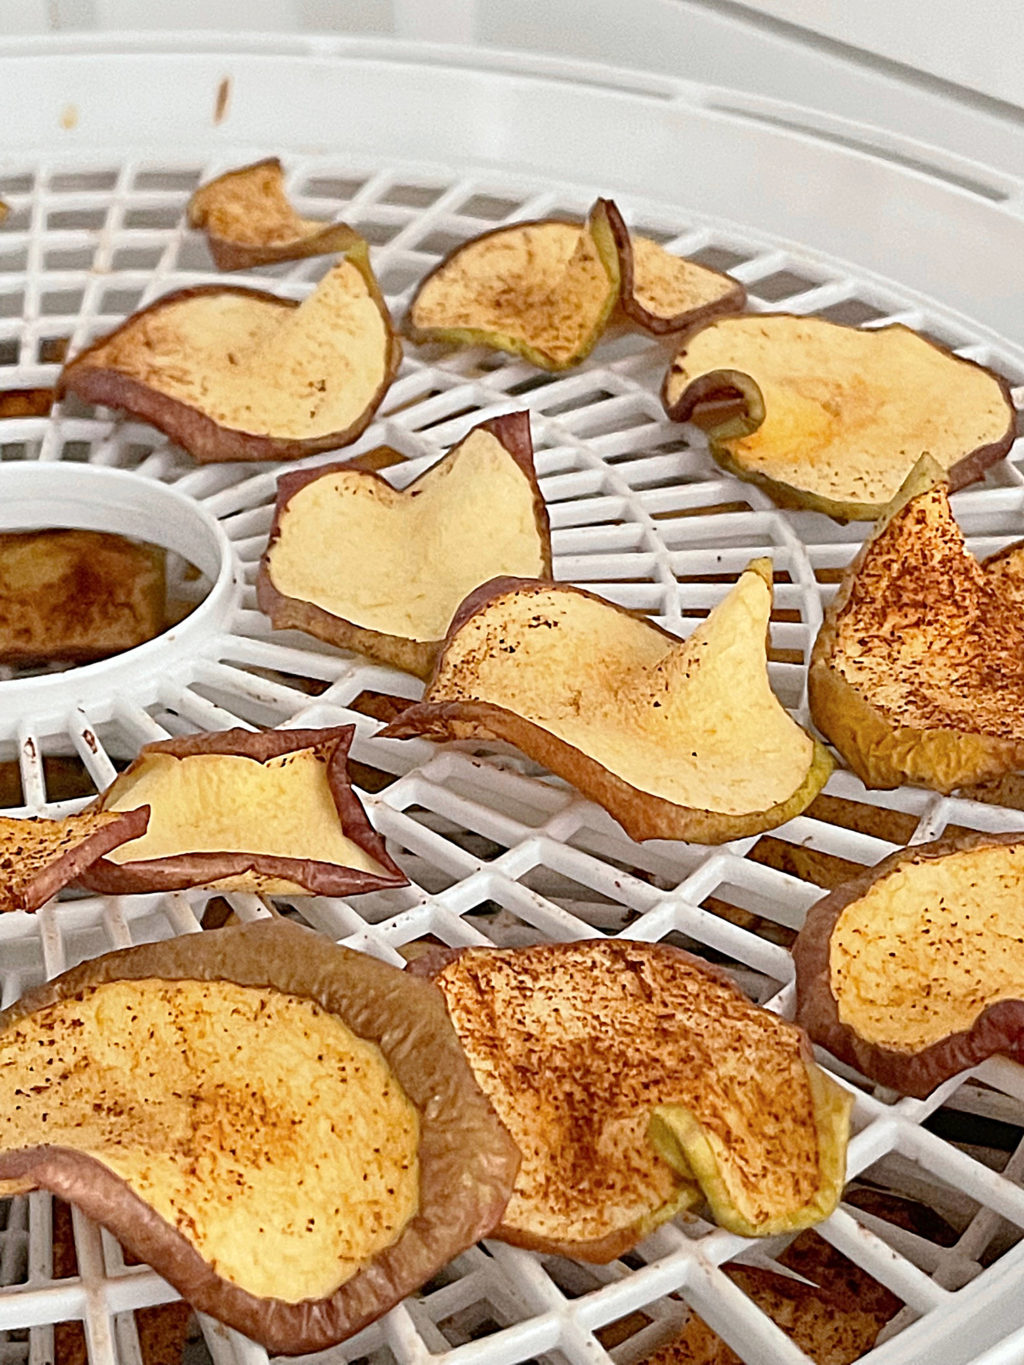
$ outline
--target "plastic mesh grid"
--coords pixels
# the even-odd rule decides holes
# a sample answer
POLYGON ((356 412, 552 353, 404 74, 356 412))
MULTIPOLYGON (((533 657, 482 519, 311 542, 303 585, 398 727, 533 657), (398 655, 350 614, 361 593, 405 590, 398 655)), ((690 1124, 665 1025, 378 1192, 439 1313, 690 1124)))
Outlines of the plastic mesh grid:
MULTIPOLYGON (((44 725, 30 703, 4 721, 2 807, 11 813, 62 814, 83 804, 143 742, 173 733, 238 725, 357 723, 357 780, 369 813, 412 885, 347 901, 278 902, 338 940, 401 964, 403 948, 429 935, 448 944, 566 939, 601 932, 679 943, 729 965, 750 996, 786 1014, 793 1004, 788 940, 820 892, 815 867, 873 863, 903 842, 933 838, 951 825, 990 830, 1024 829, 1022 812, 914 791, 868 794, 848 772, 835 774, 819 807, 767 836, 713 849, 667 842, 636 846, 608 816, 521 758, 486 758, 374 738, 373 694, 418 695, 416 680, 291 632, 273 633, 255 605, 254 575, 270 524, 276 467, 197 467, 150 428, 67 402, 49 416, 0 422, 0 461, 80 462, 130 471, 181 490, 221 522, 244 586, 239 604, 196 653, 163 678, 131 681, 94 714, 80 708, 44 725)), ((866 530, 775 508, 758 490, 719 473, 698 431, 666 421, 656 394, 671 348, 629 335, 606 340, 581 371, 554 377, 502 356, 411 347, 377 420, 351 453, 385 441, 410 458, 389 475, 404 484, 484 417, 523 406, 530 409, 539 477, 551 514, 556 573, 687 634, 755 554, 770 552, 776 569, 772 681, 783 701, 806 720, 805 665, 829 591, 866 530)), ((694 1307, 748 1360, 783 1365, 805 1359, 722 1272, 735 1258, 767 1265, 786 1239, 756 1245, 694 1220, 663 1227, 624 1260, 596 1268, 491 1243, 463 1254, 421 1292, 358 1337, 323 1355, 334 1361, 635 1361, 694 1307)), ((848 1174, 921 1199, 946 1217, 957 1237, 949 1248, 845 1205, 820 1232, 893 1292, 907 1305, 869 1361, 911 1359, 935 1326, 960 1313, 957 1299, 1014 1272, 1021 1255, 1024 1072, 998 1059, 916 1101, 859 1086, 848 1174)), ((52 384, 62 357, 167 290, 216 279, 203 243, 183 226, 183 206, 195 184, 266 149, 241 149, 216 163, 50 162, 0 176, 12 212, 0 236, 0 390, 52 384)), ((417 280, 453 245, 503 221, 587 210, 584 198, 539 182, 483 183, 441 168, 361 167, 337 158, 292 158, 288 190, 302 214, 344 217, 373 243, 374 267, 397 317, 417 280)), ((0 1205, 0 1362, 51 1360, 54 1322, 82 1319, 94 1365, 139 1358, 131 1311, 174 1295, 149 1269, 125 1266, 117 1243, 76 1214, 77 1277, 52 1279, 50 1198, 38 1193, 0 1205)), ((869 326, 901 320, 1023 383, 1021 357, 979 340, 962 321, 840 267, 656 205, 624 205, 633 227, 744 281, 754 306, 812 313, 869 326)), ((68 894, 36 915, 0 918, 2 1003, 77 961, 112 948, 198 929, 208 892, 106 899, 68 894)), ((975 552, 988 553, 1019 534, 1024 493, 1022 444, 954 505, 975 552)), ((311 260, 237 276, 301 297, 326 266, 311 260)), ((266 1355, 232 1331, 204 1322, 207 1347, 217 1360, 258 1364, 266 1355)), ((228 897, 242 919, 271 913, 257 896, 228 897)))

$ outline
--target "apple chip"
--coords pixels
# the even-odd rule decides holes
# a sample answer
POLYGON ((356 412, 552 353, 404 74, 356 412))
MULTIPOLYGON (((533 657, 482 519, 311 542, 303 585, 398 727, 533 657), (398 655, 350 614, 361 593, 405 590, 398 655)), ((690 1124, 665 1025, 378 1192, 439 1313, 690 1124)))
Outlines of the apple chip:
POLYGON ((763 831, 798 815, 826 782, 833 765, 827 751, 792 719, 771 691, 765 646, 772 600, 772 568, 769 560, 756 560, 689 639, 681 641, 650 622, 582 590, 566 585, 502 578, 471 594, 456 615, 424 698, 384 731, 385 736, 509 741, 606 808, 634 839, 675 838, 716 843, 763 831))
MULTIPOLYGON (((762 1267, 740 1266, 726 1269, 727 1274, 815 1365, 855 1365, 873 1346, 883 1325, 897 1313, 900 1303, 890 1294, 893 1305, 880 1310, 872 1303, 862 1304, 843 1280, 824 1285, 806 1284, 762 1267)), ((692 1315, 681 1333, 639 1361, 636 1365, 743 1365, 742 1359, 697 1315, 692 1315)), ((852 1272, 857 1270, 854 1262, 847 1262, 852 1272)))
POLYGON ((34 911, 106 853, 144 834, 150 810, 143 806, 116 812, 86 811, 60 819, 0 817, 0 913, 12 911, 34 911))
POLYGON ((152 812, 146 833, 95 863, 81 880, 92 889, 111 894, 172 890, 196 886, 277 894, 350 895, 406 884, 406 879, 367 820, 347 777, 346 757, 355 730, 353 725, 314 730, 249 731, 240 729, 174 738, 149 744, 99 798, 97 809, 119 811, 147 802, 152 812))
POLYGON ((813 648, 809 674, 811 716, 866 785, 883 789, 907 782, 946 792, 1024 767, 1024 605, 1012 585, 1014 557, 1008 554, 981 566, 969 551, 951 511, 947 487, 937 466, 925 460, 914 472, 842 578, 813 648))
POLYGON ((259 605, 277 628, 293 627, 424 677, 430 672, 456 608, 472 589, 500 574, 551 576, 550 536, 547 513, 534 471, 528 414, 522 411, 483 423, 404 491, 397 491, 379 475, 341 464, 290 473, 279 479, 275 516, 257 585, 259 605))
POLYGON ((270 158, 226 172, 196 189, 189 202, 187 213, 189 226, 205 229, 209 248, 217 266, 227 271, 348 250, 360 237, 348 224, 305 219, 297 214, 285 195, 283 169, 279 158, 270 158))
POLYGON ((746 293, 742 285, 727 275, 669 252, 650 238, 628 232, 618 211, 610 216, 619 252, 621 277, 620 306, 624 315, 641 328, 655 335, 664 335, 695 326, 713 317, 742 310, 746 301, 746 293))
POLYGON ((277 919, 126 949, 89 961, 39 988, 0 1015, 0 1196, 43 1187, 83 1209, 168 1280, 193 1306, 246 1333, 275 1353, 297 1354, 330 1346, 376 1318, 494 1226, 505 1206, 519 1162, 517 1151, 472 1078, 437 992, 425 982, 293 924, 277 919))
POLYGON ((1024 1061, 1024 836, 973 834, 901 850, 836 889, 812 908, 795 945, 799 1018, 814 1040, 873 1079, 912 1096, 925 1096, 944 1080, 998 1052, 1024 1061))
POLYGON ((58 529, 20 532, 0 532, 0 662, 20 665, 53 662, 85 663, 137 646, 164 631, 166 624, 165 552, 157 546, 137 543, 119 535, 83 529, 58 529))
POLYGON ((525 1247, 601 1262, 614 1259, 675 1213, 707 1200, 719 1224, 747 1236, 795 1230, 827 1217, 843 1189, 850 1097, 814 1064, 803 1031, 752 1004, 725 975, 681 950, 662 944, 602 939, 513 949, 479 948, 434 951, 415 961, 411 970, 430 975, 442 992, 471 1068, 524 1155, 514 1191, 495 1236, 525 1247))
POLYGON ((1007 383, 989 370, 957 356, 900 324, 869 331, 833 323, 817 317, 767 314, 716 319, 690 334, 666 374, 662 396, 670 418, 687 421, 701 402, 739 397, 744 411, 707 427, 711 454, 729 472, 763 486, 780 505, 810 508, 840 519, 871 520, 891 501, 920 456, 927 453, 944 469, 953 489, 969 483, 1008 451, 1014 438, 1015 415, 1007 383))
POLYGON ((351 443, 365 429, 394 378, 401 358, 401 347, 370 266, 367 245, 359 238, 302 303, 235 285, 198 286, 166 295, 81 352, 60 373, 57 396, 71 391, 87 401, 122 409, 157 426, 199 461, 292 459, 351 443))
POLYGON ((618 300, 620 285, 619 257, 610 217, 615 207, 601 198, 594 205, 585 224, 553 219, 520 223, 490 231, 458 247, 425 278, 413 299, 406 324, 407 334, 416 342, 439 341, 456 345, 482 345, 520 355, 543 369, 560 370, 579 364, 591 352, 618 300))

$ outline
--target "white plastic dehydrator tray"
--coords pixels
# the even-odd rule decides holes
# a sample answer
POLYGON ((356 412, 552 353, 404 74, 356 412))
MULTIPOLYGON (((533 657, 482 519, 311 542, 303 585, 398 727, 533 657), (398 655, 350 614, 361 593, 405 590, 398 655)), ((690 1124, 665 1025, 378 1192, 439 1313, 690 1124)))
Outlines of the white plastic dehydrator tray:
MULTIPOLYGON (((342 40, 225 41, 208 38, 0 46, 0 195, 13 209, 0 234, 0 389, 52 384, 60 338, 77 347, 169 289, 219 278, 182 212, 198 181, 257 156, 281 155, 301 213, 342 217, 369 237, 376 271, 397 317, 415 282, 454 244, 501 222, 586 209, 597 193, 615 196, 632 226, 735 274, 756 307, 812 312, 869 326, 900 319, 1005 374, 1024 402, 1024 329, 1012 277, 1024 252, 1021 184, 935 151, 771 103, 603 68, 342 40)), ((254 575, 270 522, 278 466, 196 465, 150 427, 68 402, 47 417, 0 421, 0 528, 75 524, 128 532, 167 546, 194 608, 173 631, 127 655, 62 673, 0 679, 0 760, 17 761, 21 790, 3 798, 8 814, 63 814, 86 801, 53 799, 45 759, 78 757, 89 788, 101 789, 144 741, 202 728, 354 722, 362 799, 412 886, 354 899, 275 902, 336 939, 396 963, 415 940, 516 943, 608 933, 679 942, 729 964, 752 997, 786 1014, 793 1004, 791 958, 772 928, 796 929, 821 888, 758 861, 755 838, 716 848, 665 842, 634 845, 605 814, 526 761, 376 739, 365 693, 418 694, 416 680, 294 633, 274 633, 255 606, 254 575)), ((756 489, 720 473, 696 431, 666 421, 656 392, 671 349, 634 336, 606 341, 580 370, 552 377, 505 356, 407 347, 402 369, 375 422, 350 453, 387 442, 409 458, 388 476, 408 481, 486 416, 527 407, 553 530, 555 572, 686 633, 756 554, 771 553, 777 574, 772 681, 787 705, 806 721, 805 665, 827 595, 867 528, 777 509, 756 489)), ((907 1305, 866 1361, 1010 1364, 1024 1359, 1024 1071, 994 1059, 919 1102, 858 1085, 848 1176, 925 1201, 956 1229, 950 1248, 846 1206, 820 1228, 826 1239, 894 1291, 907 1305)), ((695 1309, 750 1363, 790 1365, 805 1359, 722 1272, 736 1258, 767 1265, 786 1239, 754 1244, 695 1220, 676 1222, 609 1267, 590 1267, 493 1243, 468 1251, 419 1294, 325 1357, 332 1361, 633 1363, 695 1309), (621 1343, 605 1351, 603 1328, 626 1320, 621 1343)), ((78 1277, 52 1279, 50 1196, 39 1193, 0 1204, 0 1363, 39 1365, 54 1359, 53 1323, 82 1319, 93 1365, 138 1365, 133 1309, 175 1297, 148 1268, 126 1266, 114 1240, 75 1215, 78 1277)), ((0 978, 4 1005, 45 977, 110 948, 198 929, 207 893, 107 898, 67 894, 38 913, 0 918, 0 978)), ((911 790, 870 794, 847 772, 836 773, 827 793, 913 817, 912 839, 934 838, 952 824, 987 830, 1024 829, 1024 812, 911 790)), ((1024 535, 1024 448, 954 499, 957 515, 979 554, 1024 535)), ((893 850, 892 842, 804 815, 771 837, 868 865, 893 850)), ((298 298, 326 266, 315 259, 238 276, 298 298)), ((263 1350, 206 1320, 204 1342, 218 1365, 261 1365, 263 1350)), ((258 897, 229 897, 242 919, 272 913, 258 897)))

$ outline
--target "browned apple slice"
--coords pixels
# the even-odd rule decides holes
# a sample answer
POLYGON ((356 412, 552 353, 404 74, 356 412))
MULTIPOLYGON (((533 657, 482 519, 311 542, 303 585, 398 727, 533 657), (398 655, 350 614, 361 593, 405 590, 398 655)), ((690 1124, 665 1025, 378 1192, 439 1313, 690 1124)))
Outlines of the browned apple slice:
POLYGON ((345 223, 304 219, 297 214, 285 195, 283 169, 279 158, 269 158, 224 173, 198 188, 189 200, 187 215, 190 226, 205 229, 213 260, 222 270, 239 270, 253 266, 348 250, 360 236, 345 223))
POLYGON ((81 880, 93 890, 118 894, 202 886, 283 894, 348 895, 406 884, 406 879, 367 820, 347 777, 346 757, 355 729, 352 725, 316 730, 228 731, 179 737, 145 746, 138 757, 99 798, 98 809, 119 811, 148 802, 152 812, 146 833, 93 865, 81 880))
POLYGON ((726 470, 762 486, 783 506, 807 507, 843 519, 874 519, 887 506, 921 455, 928 454, 942 467, 953 489, 968 484, 1008 451, 1014 438, 1015 415, 1007 383, 989 370, 957 356, 900 324, 867 331, 818 318, 766 313, 713 320, 688 336, 665 377, 663 398, 669 417, 684 422, 703 401, 740 397, 743 413, 707 427, 711 454, 726 470))
POLYGON ((911 1095, 924 1096, 942 1081, 998 1052, 1024 1061, 1024 838, 1020 835, 974 835, 903 849, 836 889, 812 908, 795 945, 799 1018, 813 1039, 875 1080, 911 1095))
POLYGON ((757 560, 686 642, 587 592, 562 584, 499 579, 470 595, 457 614, 424 697, 384 731, 385 736, 508 740, 604 806, 634 839, 676 838, 715 843, 766 830, 800 813, 824 784, 833 766, 827 751, 795 722, 773 694, 768 678, 766 644, 772 598, 771 561, 757 560))
POLYGON ((795 1230, 825 1218, 838 1200, 844 1180, 850 1097, 815 1065, 802 1030, 751 1004, 723 973, 669 945, 606 939, 511 949, 481 948, 435 951, 412 964, 438 984, 473 1071, 522 1151, 523 1165, 496 1236, 530 1248, 597 1261, 612 1260, 682 1209, 707 1199, 719 1224, 748 1236, 795 1230))
POLYGON ((88 401, 122 409, 157 426, 199 461, 290 459, 351 443, 367 426, 397 372, 402 349, 372 271, 366 244, 359 238, 302 303, 235 285, 198 286, 166 295, 78 354, 60 373, 57 394, 72 392, 88 401))
POLYGON ((86 811, 60 819, 0 817, 0 913, 12 911, 34 911, 106 853, 142 835, 146 828, 150 810, 136 803, 136 808, 113 812, 86 811))
POLYGON ((948 490, 937 465, 923 461, 846 571, 812 650, 809 678, 810 707, 814 721, 867 786, 885 788, 908 782, 946 792, 1024 767, 1024 607, 1012 589, 1013 557, 983 567, 969 552, 950 508, 948 490))
POLYGON ((102 1223, 197 1306, 277 1352, 295 1354, 330 1346, 376 1318, 492 1227, 502 1214, 519 1162, 518 1153, 473 1079, 435 988, 392 967, 280 919, 198 934, 106 954, 39 988, 0 1015, 0 1196, 37 1187, 49 1189, 102 1223))
POLYGON ((665 335, 695 326, 713 317, 742 310, 746 301, 746 292, 741 284, 725 274, 671 253, 651 239, 628 231, 616 209, 610 218, 619 252, 621 277, 620 304, 622 312, 634 323, 654 335, 665 335))
POLYGON ((77 528, 0 533, 0 663, 21 664, 57 661, 80 663, 102 658, 142 643, 162 632, 167 624, 164 550, 113 534, 77 528))
POLYGON ((279 481, 275 516, 257 584, 259 605, 277 628, 293 627, 424 677, 430 672, 456 608, 473 588, 501 574, 551 576, 549 519, 535 475, 528 414, 522 411, 483 423, 402 492, 376 474, 340 464, 286 474, 279 481))
POLYGON ((405 330, 415 342, 439 341, 455 345, 482 345, 518 354, 545 370, 562 370, 580 363, 592 351, 617 301, 620 287, 619 256, 610 218, 615 206, 599 198, 584 224, 553 219, 519 223, 488 232, 455 249, 423 280, 410 306, 405 330))

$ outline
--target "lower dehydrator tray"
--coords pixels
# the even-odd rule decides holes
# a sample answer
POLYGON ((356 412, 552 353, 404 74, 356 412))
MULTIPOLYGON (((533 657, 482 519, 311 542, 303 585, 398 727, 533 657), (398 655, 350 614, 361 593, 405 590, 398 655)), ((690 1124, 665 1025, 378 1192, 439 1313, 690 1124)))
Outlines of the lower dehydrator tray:
MULTIPOLYGON (((227 898, 239 918, 291 913, 340 941, 397 963, 417 941, 514 944, 603 933, 677 942, 728 966, 753 999, 790 1014, 794 997, 788 943, 833 863, 873 864, 902 843, 934 838, 948 828, 1024 830, 1024 811, 908 789, 869 794, 849 772, 836 772, 815 809, 769 835, 715 848, 666 842, 635 845, 607 815, 522 759, 376 739, 382 695, 417 696, 417 681, 293 632, 273 632, 255 604, 254 575, 269 529, 278 466, 196 465, 151 428, 69 402, 45 416, 0 420, 0 526, 77 525, 127 532, 168 547, 190 610, 171 632, 121 657, 64 672, 0 679, 0 811, 59 815, 78 808, 146 741, 196 729, 356 722, 355 778, 370 816, 412 884, 352 901, 227 898)), ((717 470, 698 431, 666 420, 657 393, 671 348, 623 335, 606 340, 580 370, 552 376, 506 356, 407 346, 401 371, 373 425, 347 454, 387 442, 408 459, 387 474, 403 485, 486 416, 526 407, 552 524, 555 572, 686 634, 756 554, 775 561, 772 684, 806 722, 806 663, 826 599, 867 528, 777 509, 760 491, 717 470)), ((217 278, 200 237, 184 227, 183 206, 200 180, 257 156, 282 155, 300 213, 343 218, 366 235, 392 313, 400 317, 412 287, 452 245, 502 222, 587 209, 596 192, 617 193, 614 170, 602 184, 419 158, 318 151, 249 139, 182 142, 173 155, 61 145, 3 156, 0 195, 12 210, 0 233, 0 390, 51 385, 62 356, 169 289, 217 278)), ((945 1084, 926 1100, 901 1099, 840 1072, 857 1092, 848 1178, 924 1202, 953 1230, 941 1238, 845 1204, 819 1231, 905 1303, 866 1360, 878 1365, 934 1359, 1004 1365, 1024 1358, 1024 1146, 1024 1071, 999 1058, 945 1084)), ((323 1354, 336 1362, 636 1362, 694 1308, 751 1363, 787 1365, 806 1359, 722 1271, 734 1259, 768 1265, 788 1239, 754 1244, 695 1219, 678 1219, 611 1266, 592 1267, 491 1242, 463 1254, 427 1287, 360 1335, 323 1354)), ((980 325, 876 274, 762 232, 753 193, 744 226, 700 213, 692 186, 684 199, 621 196, 629 224, 744 281, 754 308, 810 312, 871 327, 899 319, 1004 374, 1024 401, 1024 355, 980 325)), ((74 1214, 78 1274, 54 1278, 51 1197, 39 1192, 0 1204, 0 1363, 38 1365, 55 1359, 54 1324, 81 1319, 92 1365, 140 1360, 134 1310, 175 1296, 148 1268, 127 1265, 112 1237, 74 1214)), ((0 917, 2 1003, 83 958, 120 946, 198 930, 212 894, 192 892, 115 898, 68 893, 36 914, 0 917)), ((1022 444, 954 503, 975 553, 988 553, 1023 534, 1024 484, 1022 444)), ((301 297, 325 266, 315 259, 231 277, 301 297)), ((204 1348, 218 1364, 258 1365, 266 1354, 237 1334, 203 1319, 204 1348)))

